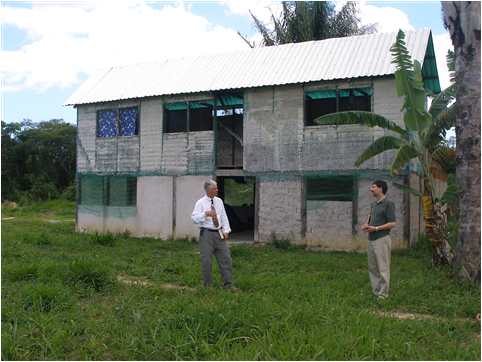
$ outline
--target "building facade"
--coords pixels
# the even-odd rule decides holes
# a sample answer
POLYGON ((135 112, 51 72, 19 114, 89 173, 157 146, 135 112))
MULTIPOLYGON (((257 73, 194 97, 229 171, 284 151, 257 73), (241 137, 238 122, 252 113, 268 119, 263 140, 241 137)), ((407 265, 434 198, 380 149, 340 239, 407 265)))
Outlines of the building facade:
MULTIPOLYGON (((77 230, 120 233, 161 238, 196 238, 199 232, 190 217, 195 201, 203 195, 203 182, 208 178, 217 179, 233 228, 233 239, 267 241, 275 239, 288 239, 295 243, 335 250, 365 249, 367 236, 359 229, 367 218, 372 197, 368 190, 374 179, 385 179, 389 185, 388 197, 397 205, 397 226, 391 235, 396 247, 405 247, 414 242, 421 228, 421 212, 419 200, 396 187, 395 183, 419 187, 417 177, 407 172, 393 178, 388 173, 394 153, 387 152, 364 163, 360 169, 354 166, 355 160, 367 146, 388 131, 357 125, 317 125, 312 121, 320 115, 347 110, 373 111, 402 125, 402 98, 396 96, 394 68, 390 63, 389 46, 394 42, 395 34, 377 34, 250 50, 240 54, 203 57, 194 61, 180 60, 158 65, 128 67, 110 70, 100 77, 89 80, 67 103, 76 106, 78 127, 77 152, 77 177, 78 181, 77 230), (364 54, 367 58, 361 64, 357 58, 364 54), (319 73, 317 62, 324 73, 319 73)), ((407 46, 424 67, 427 88, 439 91, 430 30, 421 30, 407 34, 407 46)))

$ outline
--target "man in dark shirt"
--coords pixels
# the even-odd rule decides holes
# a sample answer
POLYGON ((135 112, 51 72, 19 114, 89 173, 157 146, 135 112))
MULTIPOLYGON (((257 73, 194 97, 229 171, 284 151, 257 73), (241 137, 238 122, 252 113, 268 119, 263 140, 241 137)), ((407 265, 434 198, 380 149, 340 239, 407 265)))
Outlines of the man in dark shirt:
POLYGON ((395 206, 393 202, 386 200, 385 196, 387 192, 387 185, 385 181, 377 180, 371 184, 370 191, 376 200, 371 206, 370 215, 368 221, 362 225, 362 230, 368 232, 368 263, 369 275, 373 293, 379 298, 383 299, 388 297, 390 276, 390 267, 391 247, 390 230, 396 225, 395 218, 395 206))

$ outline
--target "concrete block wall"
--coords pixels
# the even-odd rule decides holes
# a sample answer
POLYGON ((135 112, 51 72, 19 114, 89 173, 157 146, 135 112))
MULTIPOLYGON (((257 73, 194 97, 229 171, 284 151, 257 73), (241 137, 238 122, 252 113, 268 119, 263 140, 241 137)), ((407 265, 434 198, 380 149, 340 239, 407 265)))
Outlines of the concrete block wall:
POLYGON ((127 232, 136 235, 138 231, 137 215, 137 211, 136 206, 120 207, 109 206, 105 207, 104 220, 104 232, 108 232, 116 234, 127 232))
POLYGON ((95 169, 96 147, 96 137, 95 133, 96 125, 96 107, 91 105, 77 106, 77 153, 77 172, 87 172, 95 169))
POLYGON ((94 232, 104 232, 104 214, 105 214, 103 206, 83 205, 77 205, 77 219, 76 230, 81 232, 85 231, 94 232))
POLYGON ((243 166, 245 170, 252 172, 299 170, 301 163, 301 148, 303 136, 303 90, 301 86, 284 86, 282 87, 269 87, 249 90, 245 92, 244 132, 243 136, 244 152, 244 159, 243 166))
POLYGON ((319 246, 330 249, 344 249, 343 243, 349 241, 353 238, 352 231, 352 217, 353 203, 350 201, 328 201, 308 200, 306 203, 306 233, 305 238, 308 246, 319 246))
POLYGON ((198 132, 189 132, 188 136, 187 159, 188 159, 187 170, 188 174, 193 175, 199 174, 214 173, 214 156, 213 152, 214 148, 214 131, 200 131, 198 132))
POLYGON ((279 239, 288 239, 296 243, 302 243, 303 233, 303 221, 304 199, 303 187, 304 183, 302 177, 284 177, 280 176, 279 178, 259 178, 258 183, 258 223, 257 234, 254 238, 259 241, 269 241, 274 238, 279 239))
POLYGON ((117 145, 118 143, 116 138, 97 138, 95 141, 96 148, 95 146, 95 171, 106 172, 116 172, 118 167, 117 162, 117 145))
POLYGON ((143 176, 138 178, 137 185, 137 214, 138 236, 144 236, 157 237, 163 239, 167 239, 173 237, 173 192, 174 188, 173 181, 173 177, 169 176, 143 176))
MULTIPOLYGON (((378 79, 371 82, 362 81, 356 82, 327 82, 303 86, 283 86, 245 90, 244 169, 251 172, 301 170, 332 170, 355 169, 354 161, 369 144, 386 133, 380 128, 370 128, 358 125, 329 126, 304 126, 304 92, 324 88, 326 89, 373 86, 373 111, 401 123, 401 98, 396 97, 394 79, 378 79)), ((387 152, 364 163, 363 168, 372 169, 387 169, 392 162, 393 152, 387 152)))
POLYGON ((193 223, 191 216, 195 203, 199 199, 204 195, 203 184, 208 179, 212 179, 212 176, 174 176, 175 188, 175 219, 174 234, 176 238, 198 238, 199 234, 199 227, 193 223))
POLYGON ((159 176, 139 176, 137 183, 137 207, 127 207, 93 206, 78 205, 77 229, 104 232, 121 232, 128 231, 135 235, 141 236, 146 235, 163 238, 177 237, 174 231, 174 221, 179 220, 178 237, 186 236, 195 237, 198 232, 196 227, 192 225, 190 214, 202 188, 202 182, 195 176, 197 188, 191 187, 189 179, 161 176, 163 173, 173 175, 193 173, 213 174, 214 164, 214 131, 163 134, 163 102, 173 102, 206 99, 206 95, 195 95, 187 97, 164 97, 148 98, 141 101, 112 102, 93 105, 82 105, 77 108, 79 124, 77 150, 77 171, 81 173, 90 172, 110 173, 125 172, 133 173, 154 172, 159 176), (96 119, 98 110, 133 106, 138 105, 140 110, 139 136, 110 138, 96 138, 96 119), (178 183, 181 191, 175 191, 178 183), (176 198, 178 194, 177 202, 181 203, 177 209, 176 198))
POLYGON ((184 132, 180 133, 165 133, 162 135, 163 139, 163 146, 161 158, 161 170, 162 174, 174 175, 187 173, 188 165, 188 134, 184 132))
POLYGON ((163 141, 162 132, 163 117, 162 106, 162 102, 160 98, 141 100, 140 119, 140 127, 139 131, 140 135, 140 169, 143 171, 160 171, 161 167, 162 139, 163 141))
POLYGON ((134 136, 130 137, 118 137, 117 154, 117 163, 119 172, 135 172, 139 171, 140 161, 140 142, 138 136, 134 136))

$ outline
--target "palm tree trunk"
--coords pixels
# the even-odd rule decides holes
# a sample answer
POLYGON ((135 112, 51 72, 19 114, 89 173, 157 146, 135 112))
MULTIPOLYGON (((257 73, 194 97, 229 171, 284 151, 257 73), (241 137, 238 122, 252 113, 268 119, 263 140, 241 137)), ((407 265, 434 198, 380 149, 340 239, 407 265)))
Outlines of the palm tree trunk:
POLYGON ((480 65, 481 50, 480 46, 480 2, 473 1, 469 2, 442 2, 445 26, 449 29, 455 51, 456 61, 456 79, 457 89, 456 93, 457 105, 456 134, 456 156, 457 160, 456 173, 458 187, 460 191, 459 204, 460 213, 459 220, 459 236, 454 265, 456 274, 463 279, 476 282, 480 285, 481 278, 480 269, 481 234, 480 223, 480 159, 481 155, 480 132, 480 65))

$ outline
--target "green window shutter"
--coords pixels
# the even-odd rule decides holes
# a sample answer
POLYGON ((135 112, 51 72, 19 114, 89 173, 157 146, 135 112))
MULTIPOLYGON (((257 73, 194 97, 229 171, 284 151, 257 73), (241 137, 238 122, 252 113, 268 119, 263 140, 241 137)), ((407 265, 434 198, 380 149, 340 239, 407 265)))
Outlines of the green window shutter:
POLYGON ((137 178, 130 176, 109 176, 109 206, 136 206, 137 188, 137 178))
POLYGON ((316 99, 325 99, 336 98, 336 90, 319 90, 317 91, 305 92, 305 95, 307 98, 315 100, 316 99))
POLYGON ((93 175, 80 175, 80 205, 103 205, 104 197, 103 176, 93 175))
POLYGON ((187 103, 185 102, 178 102, 174 103, 168 103, 164 105, 165 109, 171 111, 187 110, 187 103))
POLYGON ((306 199, 309 200, 338 201, 353 201, 354 185, 353 187, 354 179, 352 176, 329 176, 327 177, 308 177, 306 180, 306 199))

